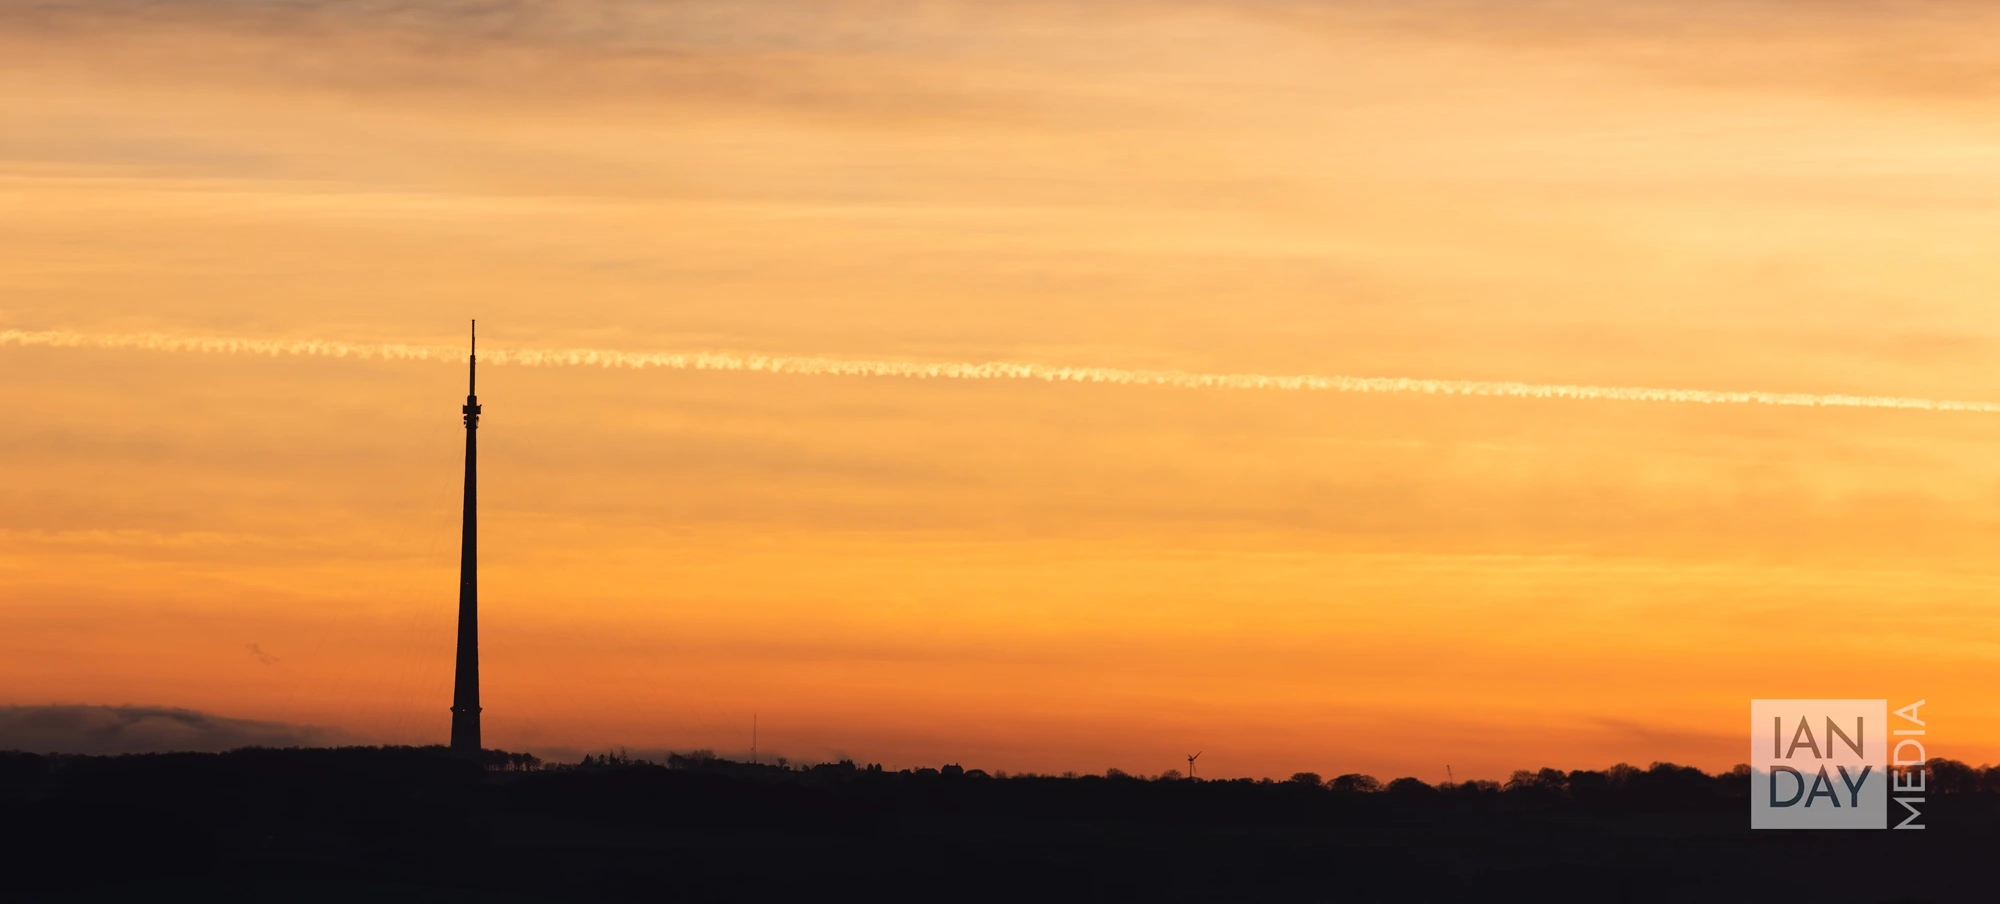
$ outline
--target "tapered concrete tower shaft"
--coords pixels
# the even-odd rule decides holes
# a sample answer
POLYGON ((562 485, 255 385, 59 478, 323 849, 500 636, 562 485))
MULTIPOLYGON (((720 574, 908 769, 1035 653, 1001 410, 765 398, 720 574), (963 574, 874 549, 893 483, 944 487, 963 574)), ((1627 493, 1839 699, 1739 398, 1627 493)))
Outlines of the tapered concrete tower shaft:
POLYGON ((452 708, 451 750, 467 756, 477 757, 481 749, 481 717, 478 644, 477 521, 476 470, 476 433, 481 409, 476 397, 476 324, 474 320, 472 352, 469 356, 467 400, 462 410, 466 434, 462 536, 455 685, 452 708))

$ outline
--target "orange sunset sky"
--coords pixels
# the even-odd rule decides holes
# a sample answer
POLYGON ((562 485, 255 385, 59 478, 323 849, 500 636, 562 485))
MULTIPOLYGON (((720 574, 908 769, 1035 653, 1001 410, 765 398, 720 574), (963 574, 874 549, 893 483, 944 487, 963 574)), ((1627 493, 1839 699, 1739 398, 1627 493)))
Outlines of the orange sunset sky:
MULTIPOLYGON (((637 0, 54 0, 0 4, 0 329, 458 344, 471 316, 494 349, 710 350, 921 362, 979 361, 2000 400, 2000 73, 1990 4, 1825 2, 641 2, 637 0)), ((1515 768, 1671 760, 1719 770, 1746 759, 1751 697, 1927 698, 1935 755, 2000 760, 2000 415, 490 365, 480 380, 485 741, 564 757, 608 746, 748 752, 753 714, 764 754, 996 769, 1161 772, 1200 749, 1202 775, 1504 776, 1515 768)), ((327 728, 357 742, 443 743, 449 719, 464 371, 450 364, 0 345, 0 704, 154 704, 327 728)))

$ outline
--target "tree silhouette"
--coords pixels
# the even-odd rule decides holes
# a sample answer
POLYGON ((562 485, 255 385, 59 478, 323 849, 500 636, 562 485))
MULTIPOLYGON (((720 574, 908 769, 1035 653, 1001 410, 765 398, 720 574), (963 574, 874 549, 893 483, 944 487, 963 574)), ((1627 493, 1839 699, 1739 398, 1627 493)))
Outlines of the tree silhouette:
POLYGON ((299 888, 298 900, 572 900, 898 898, 1013 901, 1025 897, 1210 900, 1531 900, 1539 902, 1796 900, 1984 900, 1988 842, 2000 828, 2000 769, 1938 758, 1923 765, 1932 793, 1923 814, 1953 828, 1897 848, 1836 835, 1799 840, 1744 830, 1751 781, 1746 767, 1714 775, 1668 762, 1594 770, 1521 770, 1502 783, 1472 778, 1441 788, 1407 776, 1384 785, 1366 774, 1184 781, 1176 770, 1144 782, 1117 770, 1070 778, 923 767, 895 771, 845 760, 794 769, 729 760, 706 750, 672 754, 655 764, 614 749, 567 766, 498 750, 469 762, 441 747, 268 750, 116 757, 0 753, 0 859, 7 900, 233 899, 243 886, 299 888), (412 893, 382 895, 383 882, 412 893))
POLYGON ((1337 792, 1356 793, 1370 793, 1379 791, 1383 788, 1381 784, 1375 777, 1363 774, 1352 773, 1341 775, 1329 780, 1327 784, 1329 789, 1337 792))

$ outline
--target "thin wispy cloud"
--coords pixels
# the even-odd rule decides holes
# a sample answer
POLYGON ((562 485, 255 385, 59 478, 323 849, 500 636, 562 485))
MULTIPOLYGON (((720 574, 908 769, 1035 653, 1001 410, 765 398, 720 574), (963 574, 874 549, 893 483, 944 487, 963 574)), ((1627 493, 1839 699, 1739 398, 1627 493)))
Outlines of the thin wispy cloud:
MULTIPOLYGON (((606 349, 502 349, 485 350, 480 359, 490 364, 537 367, 573 367, 750 372, 782 375, 1102 384, 1119 386, 1292 392, 1385 393, 1525 399, 1833 408, 1867 408, 2000 414, 2000 403, 1874 395, 1790 393, 1415 378, 1194 372, 1012 362, 927 362, 752 354, 721 351, 647 352, 606 349)), ((395 361, 459 362, 467 352, 450 346, 132 334, 88 334, 68 332, 0 330, 0 345, 395 361)))

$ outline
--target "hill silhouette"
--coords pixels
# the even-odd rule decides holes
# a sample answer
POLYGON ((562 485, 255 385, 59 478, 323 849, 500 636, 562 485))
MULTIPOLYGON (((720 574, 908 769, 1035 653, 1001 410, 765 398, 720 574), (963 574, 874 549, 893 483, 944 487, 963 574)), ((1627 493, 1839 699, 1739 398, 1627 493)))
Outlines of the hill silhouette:
POLYGON ((696 752, 653 764, 610 753, 551 767, 530 756, 488 750, 485 763, 454 758, 442 748, 350 748, 102 756, 0 753, 0 834, 10 900, 132 900, 136 899, 457 901, 860 900, 1764 901, 1993 901, 1990 853, 2000 839, 2000 771, 1936 760, 1924 831, 1749 832, 1747 772, 1712 775, 1679 765, 1517 773, 1508 781, 1434 786, 1414 779, 1301 773, 1288 780, 1187 780, 1172 771, 1161 776, 992 774, 956 765, 898 772, 850 762, 793 767, 739 763, 696 752))

